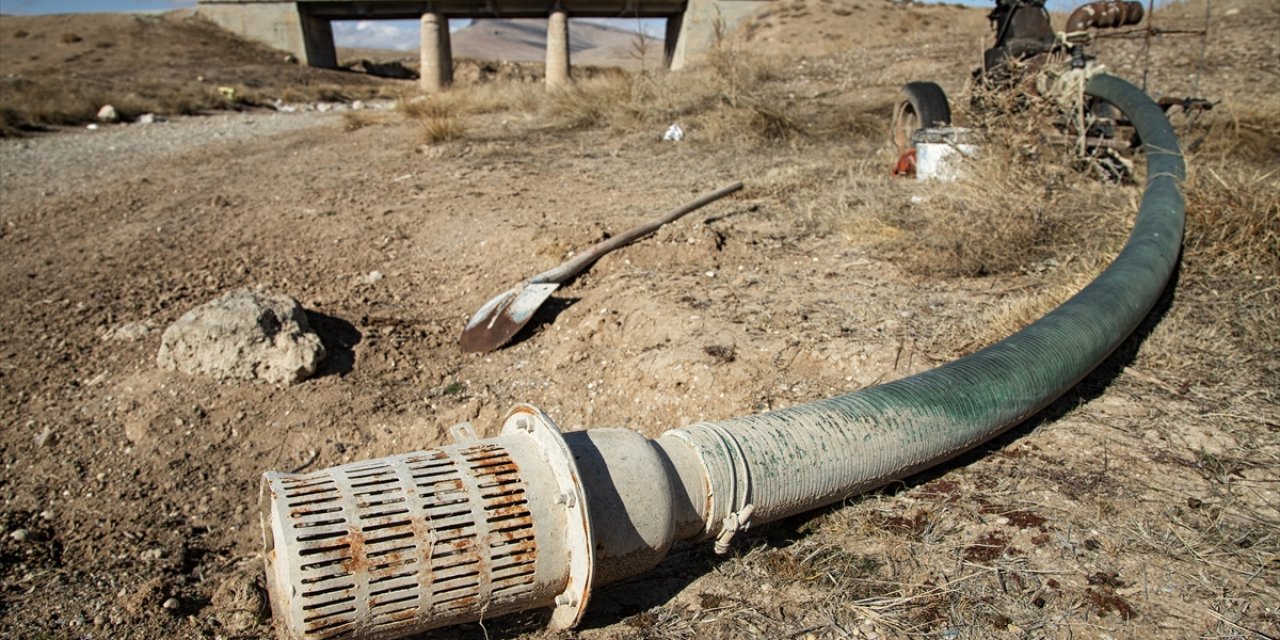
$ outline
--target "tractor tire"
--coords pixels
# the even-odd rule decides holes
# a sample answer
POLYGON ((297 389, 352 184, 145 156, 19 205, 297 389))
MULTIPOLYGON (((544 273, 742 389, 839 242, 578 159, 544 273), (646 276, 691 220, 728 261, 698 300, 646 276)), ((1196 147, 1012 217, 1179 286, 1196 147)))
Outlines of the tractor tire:
POLYGON ((948 100, 942 88, 937 83, 916 81, 905 84, 902 88, 902 98, 895 107, 892 130, 893 142, 899 154, 904 153, 911 148, 911 136, 917 130, 923 128, 943 127, 951 125, 951 113, 948 100))

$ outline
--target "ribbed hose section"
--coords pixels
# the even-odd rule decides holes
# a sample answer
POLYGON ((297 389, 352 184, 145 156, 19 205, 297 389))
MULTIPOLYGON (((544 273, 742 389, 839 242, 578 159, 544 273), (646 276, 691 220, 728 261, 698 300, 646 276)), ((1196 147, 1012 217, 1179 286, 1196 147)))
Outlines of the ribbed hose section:
POLYGON ((710 490, 704 515, 708 536, 721 531, 724 517, 753 504, 752 522, 767 522, 822 506, 907 476, 963 452, 1032 416, 1084 378, 1128 337, 1159 299, 1179 258, 1184 224, 1184 164, 1174 131, 1158 106, 1145 94, 1124 80, 1099 74, 1087 82, 1086 93, 1113 104, 1130 117, 1144 143, 1149 168, 1146 187, 1131 236, 1115 261, 1095 280, 1069 300, 1027 328, 979 352, 915 376, 841 396, 764 414, 695 425, 663 434, 689 443, 707 468, 710 490))

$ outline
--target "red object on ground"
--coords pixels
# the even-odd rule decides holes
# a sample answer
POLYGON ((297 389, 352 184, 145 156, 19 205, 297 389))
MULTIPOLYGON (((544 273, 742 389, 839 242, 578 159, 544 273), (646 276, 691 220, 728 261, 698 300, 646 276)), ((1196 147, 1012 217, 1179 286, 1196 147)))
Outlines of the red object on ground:
POLYGON ((911 148, 900 156, 895 166, 892 171, 892 175, 896 177, 911 177, 916 175, 916 148, 911 148))

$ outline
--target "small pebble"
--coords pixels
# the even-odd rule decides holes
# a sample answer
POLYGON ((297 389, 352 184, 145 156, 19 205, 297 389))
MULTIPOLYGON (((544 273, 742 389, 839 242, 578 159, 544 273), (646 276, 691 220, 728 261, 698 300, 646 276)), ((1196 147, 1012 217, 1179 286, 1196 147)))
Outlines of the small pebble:
POLYGON ((10 538, 18 542, 24 542, 28 540, 30 536, 28 530, 24 529, 18 529, 10 532, 10 538))
POLYGON ((46 426, 35 438, 36 445, 41 447, 48 446, 55 443, 57 439, 56 435, 50 426, 46 426))
POLYGON ((179 600, 175 597, 171 597, 164 601, 162 607, 168 610, 176 610, 180 608, 181 604, 179 600))

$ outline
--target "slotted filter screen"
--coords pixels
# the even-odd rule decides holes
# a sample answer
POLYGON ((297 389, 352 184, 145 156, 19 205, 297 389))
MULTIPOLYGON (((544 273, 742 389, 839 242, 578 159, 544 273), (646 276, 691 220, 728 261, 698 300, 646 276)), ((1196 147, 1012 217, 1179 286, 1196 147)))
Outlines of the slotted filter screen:
POLYGON ((266 556, 276 622, 285 637, 307 639, 398 637, 421 630, 545 604, 546 595, 535 580, 538 547, 528 499, 529 490, 508 450, 496 441, 460 445, 336 467, 305 475, 267 474, 264 481, 272 503, 266 556))

